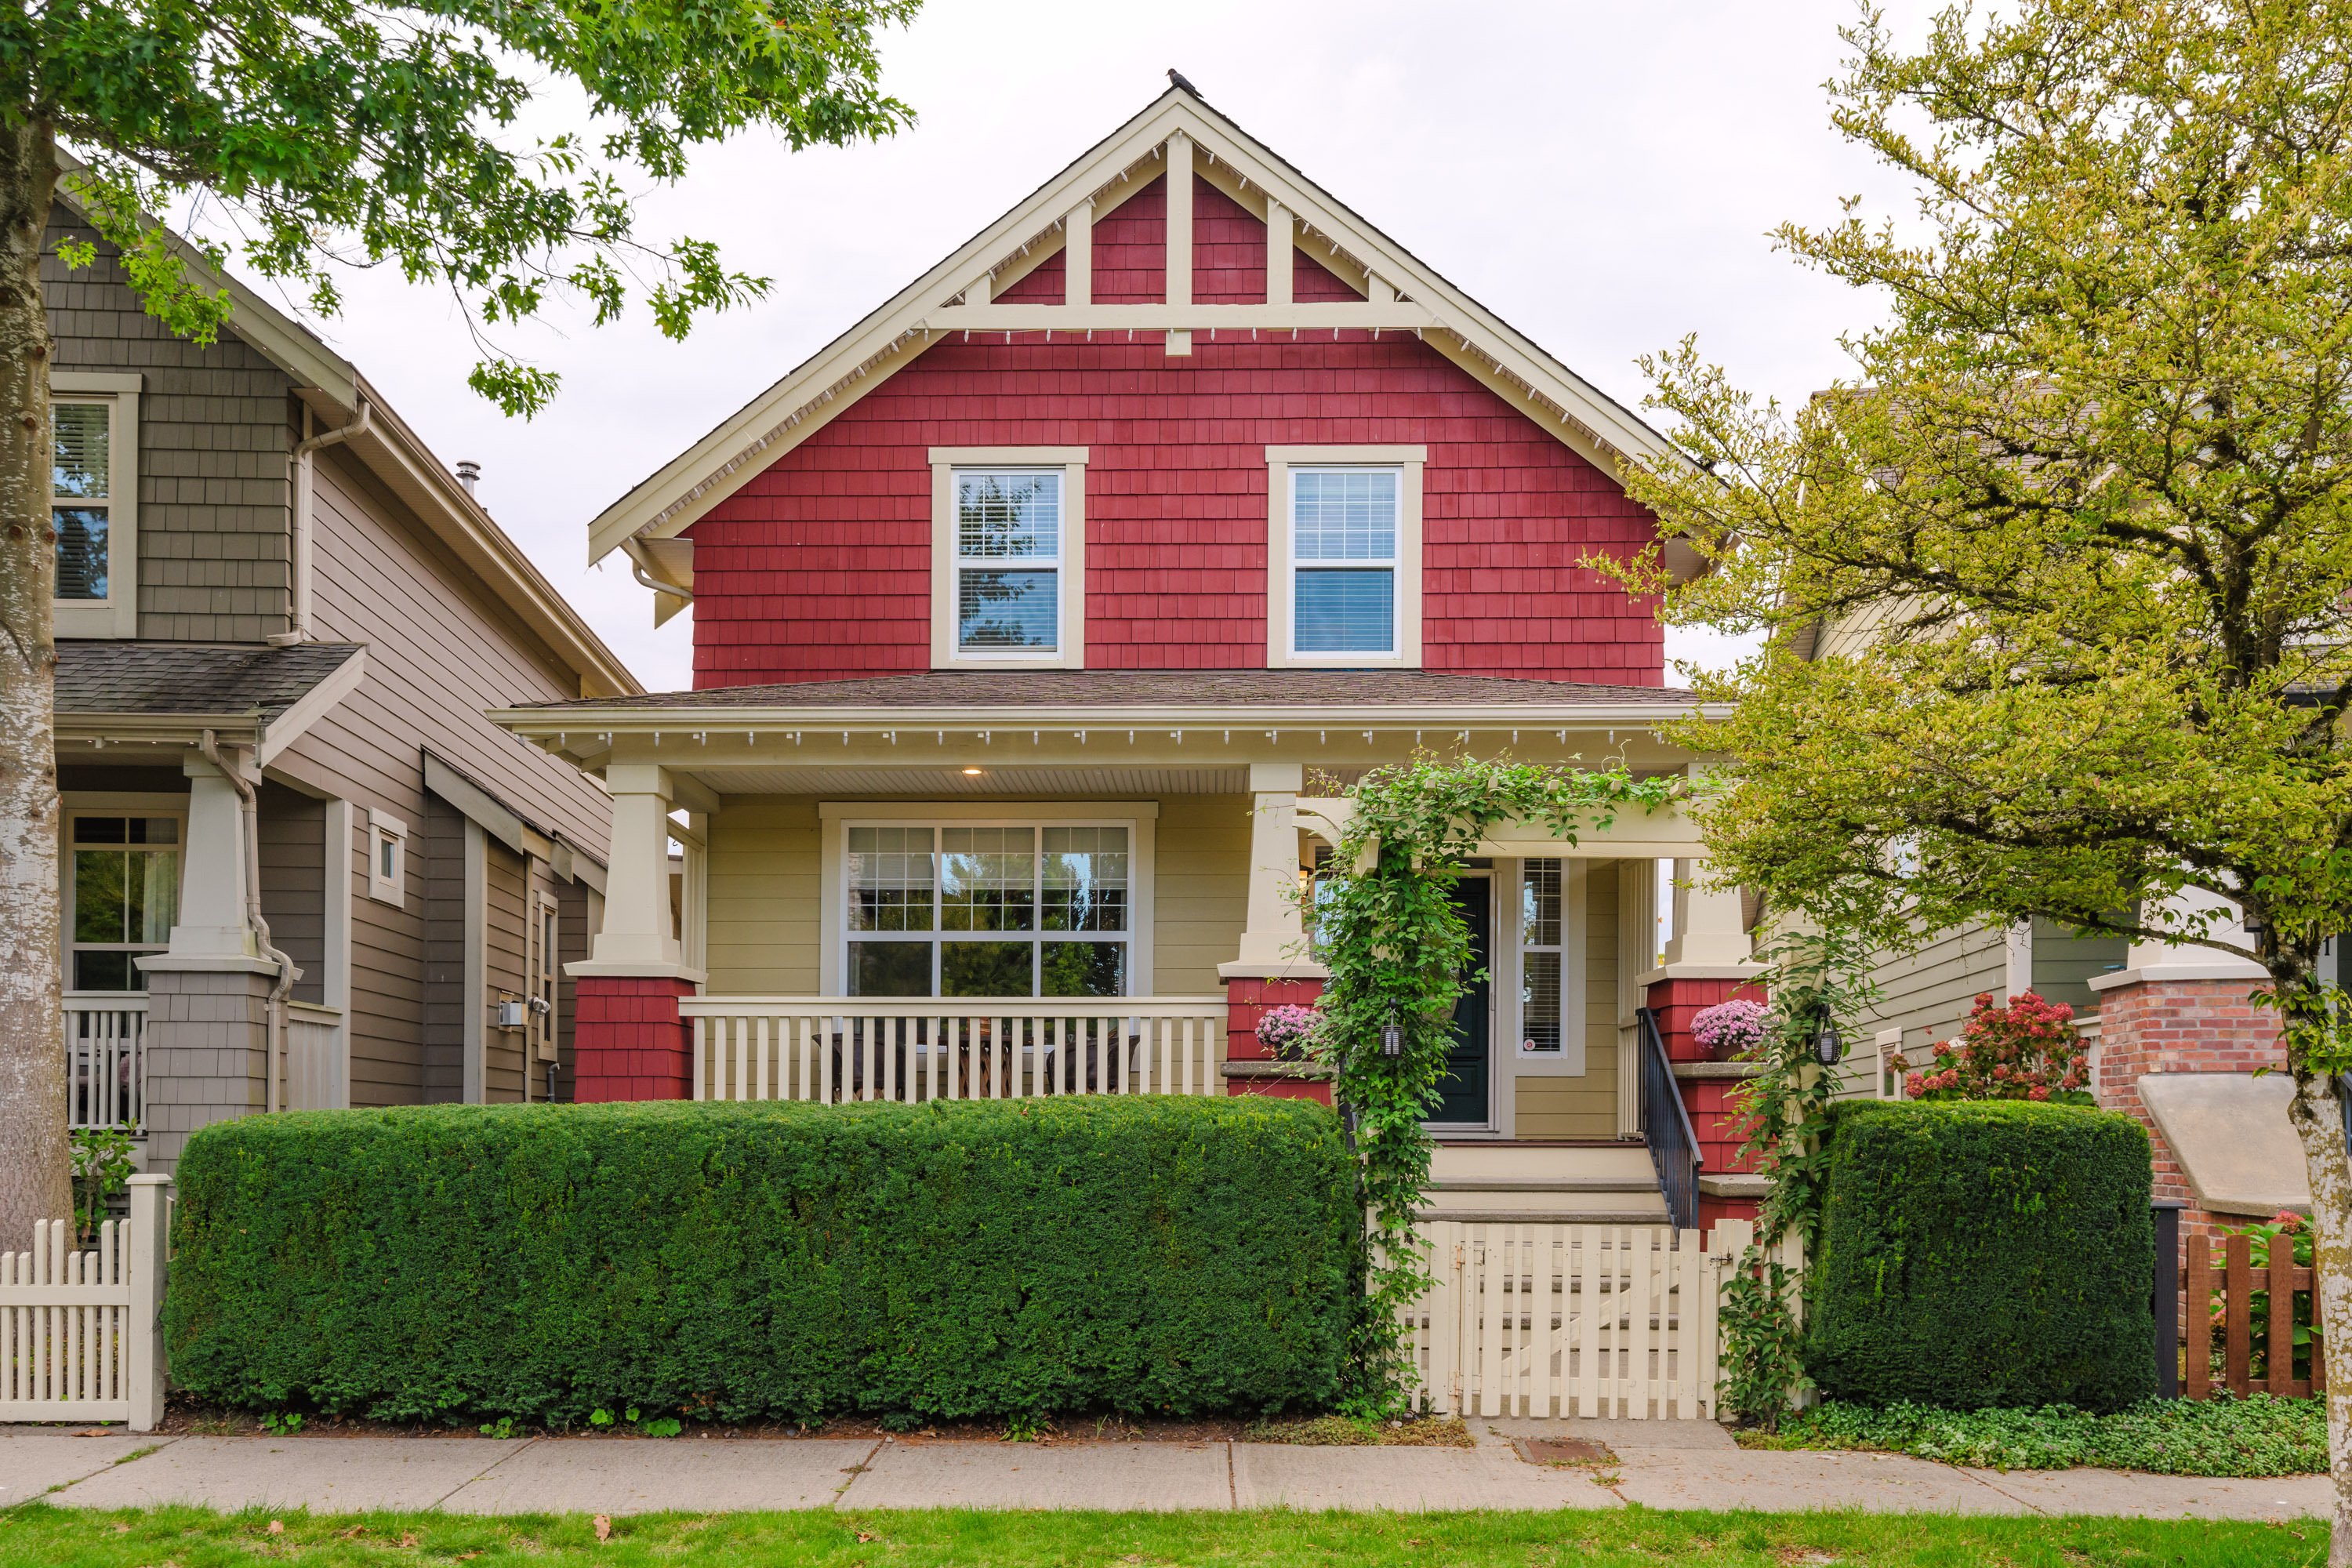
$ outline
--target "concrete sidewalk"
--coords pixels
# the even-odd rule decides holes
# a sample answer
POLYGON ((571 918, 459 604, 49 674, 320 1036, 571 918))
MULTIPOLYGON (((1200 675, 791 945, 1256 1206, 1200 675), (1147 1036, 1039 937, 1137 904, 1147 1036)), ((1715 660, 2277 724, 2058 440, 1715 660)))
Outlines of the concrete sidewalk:
POLYGON ((2005 1473, 1963 1469, 1888 1454, 1743 1451, 1718 1427, 1695 1422, 1475 1421, 1476 1448, 1322 1447, 1217 1442, 1018 1444, 883 1439, 773 1438, 185 1437, 0 1433, 0 1507, 44 1496, 62 1506, 106 1509, 188 1503, 230 1510, 251 1507, 344 1512, 394 1509, 509 1513, 963 1507, 1021 1509, 1212 1510, 1264 1507, 1355 1510, 1550 1509, 1829 1510, 2269 1520, 2326 1515, 2333 1506, 2327 1477, 2216 1481, 2096 1470, 2005 1473), (1512 1439, 1570 1437, 1605 1445, 1615 1461, 1579 1467, 1530 1462, 1512 1439))

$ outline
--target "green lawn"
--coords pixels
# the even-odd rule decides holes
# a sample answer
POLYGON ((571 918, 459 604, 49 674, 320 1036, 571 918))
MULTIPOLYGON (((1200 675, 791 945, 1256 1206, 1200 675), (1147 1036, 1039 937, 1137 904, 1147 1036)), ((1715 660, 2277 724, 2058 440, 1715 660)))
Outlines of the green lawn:
POLYGON ((824 1568, 1079 1568, 1181 1564, 1450 1568, 1688 1564, 1790 1568, 1794 1565, 2076 1568, 2106 1563, 2189 1568, 2315 1564, 2326 1556, 2326 1526, 2316 1520, 2292 1526, 2105 1520, 1964 1519, 1942 1516, 1674 1514, 1645 1511, 1423 1515, 1251 1513, 1170 1515, 970 1511, 678 1515, 616 1519, 604 1544, 584 1515, 481 1520, 436 1514, 281 1515, 279 1534, 266 1513, 223 1516, 188 1508, 95 1514, 32 1505, 0 1514, 0 1568, 213 1568, 216 1565, 296 1563, 325 1568, 352 1564, 566 1564, 824 1568))

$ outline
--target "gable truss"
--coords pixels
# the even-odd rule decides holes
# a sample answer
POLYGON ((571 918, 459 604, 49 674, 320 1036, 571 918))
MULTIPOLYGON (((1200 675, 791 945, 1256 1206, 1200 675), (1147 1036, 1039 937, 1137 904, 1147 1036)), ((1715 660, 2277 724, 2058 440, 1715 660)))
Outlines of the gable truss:
POLYGON ((678 533, 936 341, 951 334, 1166 334, 1171 353, 1189 353, 1192 341, 1344 331, 1410 331, 1607 472, 1620 460, 1679 461, 1662 437, 1373 229, 1198 99, 1174 89, 994 224, 616 502, 591 524, 591 563, 621 547, 658 581, 689 588, 692 570, 678 533), (1202 304, 1192 300, 1192 202, 1167 202, 1166 287, 1162 301, 1101 304, 1091 300, 1093 226, 1162 174, 1170 193, 1189 192, 1195 173, 1266 226, 1265 302, 1202 304), (1363 295, 1355 300, 1297 302, 1293 294, 1294 247, 1307 250, 1363 295), (1003 298, 1020 279, 1057 254, 1066 257, 1063 302, 1011 301, 1003 298))

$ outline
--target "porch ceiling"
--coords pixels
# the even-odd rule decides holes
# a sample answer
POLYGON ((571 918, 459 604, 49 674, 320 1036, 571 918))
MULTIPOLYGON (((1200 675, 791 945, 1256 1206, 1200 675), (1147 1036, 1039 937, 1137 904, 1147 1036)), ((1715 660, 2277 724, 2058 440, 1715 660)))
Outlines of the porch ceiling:
POLYGON ((1076 796, 1092 798, 1154 797, 1175 795, 1242 795, 1250 792, 1249 771, 1245 764, 1202 767, 1043 766, 985 767, 975 776, 958 767, 790 767, 730 769, 701 775, 705 783, 728 794, 775 794, 850 795, 905 795, 930 798, 1035 796, 1076 796))

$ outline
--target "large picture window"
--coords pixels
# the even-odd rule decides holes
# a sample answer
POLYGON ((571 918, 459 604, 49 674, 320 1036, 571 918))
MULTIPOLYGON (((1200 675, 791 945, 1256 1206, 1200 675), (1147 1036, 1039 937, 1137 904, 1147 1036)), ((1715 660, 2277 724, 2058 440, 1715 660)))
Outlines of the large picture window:
POLYGON ((139 956, 165 951, 178 910, 182 831, 177 816, 75 811, 68 816, 69 925, 66 963, 68 990, 124 993, 144 989, 144 980, 134 961, 139 956))
POLYGON ((1128 994, 1131 985, 1135 874, 1129 828, 1122 825, 896 823, 845 826, 845 978, 848 994, 863 996, 1078 997, 1128 994))

